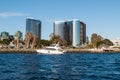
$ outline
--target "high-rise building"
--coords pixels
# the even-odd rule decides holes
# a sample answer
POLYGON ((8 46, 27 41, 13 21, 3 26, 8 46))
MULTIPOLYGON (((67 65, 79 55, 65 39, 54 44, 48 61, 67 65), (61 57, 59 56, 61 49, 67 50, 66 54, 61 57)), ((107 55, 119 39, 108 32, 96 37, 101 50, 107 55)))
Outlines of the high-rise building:
POLYGON ((54 33, 55 35, 59 35, 62 39, 66 40, 68 45, 71 45, 72 43, 72 21, 55 21, 54 24, 54 33))
POLYGON ((64 33, 65 31, 64 39, 67 41, 68 45, 72 45, 73 35, 73 23, 72 25, 73 21, 66 21, 65 24, 64 33))
POLYGON ((65 22, 63 21, 58 21, 54 22, 54 33, 55 35, 59 35, 63 40, 64 38, 65 31, 64 33, 65 22))
POLYGON ((71 45, 75 47, 79 46, 85 43, 86 41, 86 24, 77 19, 76 20, 66 21, 55 21, 54 24, 54 34, 57 35, 58 35, 63 39, 67 41, 68 45, 71 45))
POLYGON ((84 22, 80 21, 80 43, 81 45, 86 43, 86 24, 84 22))
POLYGON ((26 33, 29 32, 30 32, 34 35, 36 35, 40 40, 41 38, 41 21, 39 20, 27 18, 26 21, 26 33))
POLYGON ((80 20, 73 20, 73 46, 76 47, 80 45, 80 20))

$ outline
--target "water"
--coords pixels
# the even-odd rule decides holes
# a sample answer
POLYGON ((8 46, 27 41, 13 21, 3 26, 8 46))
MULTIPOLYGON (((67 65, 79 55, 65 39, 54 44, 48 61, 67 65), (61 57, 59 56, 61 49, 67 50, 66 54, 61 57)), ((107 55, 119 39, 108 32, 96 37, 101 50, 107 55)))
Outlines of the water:
POLYGON ((25 54, 15 54, 10 53, 8 54, 0 54, 0 80, 120 80, 120 53, 115 53, 109 54, 111 53, 101 54, 83 53, 73 53, 58 55, 51 55, 25 54))

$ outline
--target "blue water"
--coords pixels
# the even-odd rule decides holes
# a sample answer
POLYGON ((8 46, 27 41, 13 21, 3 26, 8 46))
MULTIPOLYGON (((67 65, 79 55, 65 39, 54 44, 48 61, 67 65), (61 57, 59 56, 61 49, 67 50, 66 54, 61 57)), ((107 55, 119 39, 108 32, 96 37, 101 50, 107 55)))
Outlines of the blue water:
POLYGON ((0 80, 120 80, 120 53, 115 53, 109 54, 111 53, 101 54, 83 53, 73 53, 58 55, 45 55, 39 54, 41 55, 35 54, 30 54, 10 53, 8 54, 0 54, 0 80))

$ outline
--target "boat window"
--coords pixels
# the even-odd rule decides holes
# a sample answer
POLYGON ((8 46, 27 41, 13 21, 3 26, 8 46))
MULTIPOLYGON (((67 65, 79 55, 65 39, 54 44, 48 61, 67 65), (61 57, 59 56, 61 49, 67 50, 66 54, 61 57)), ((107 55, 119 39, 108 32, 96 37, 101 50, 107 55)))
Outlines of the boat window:
POLYGON ((61 49, 57 49, 62 52, 64 50, 61 49))
POLYGON ((57 49, 51 48, 46 48, 46 50, 55 50, 57 49))
POLYGON ((54 44, 49 45, 52 47, 53 47, 56 45, 54 44))

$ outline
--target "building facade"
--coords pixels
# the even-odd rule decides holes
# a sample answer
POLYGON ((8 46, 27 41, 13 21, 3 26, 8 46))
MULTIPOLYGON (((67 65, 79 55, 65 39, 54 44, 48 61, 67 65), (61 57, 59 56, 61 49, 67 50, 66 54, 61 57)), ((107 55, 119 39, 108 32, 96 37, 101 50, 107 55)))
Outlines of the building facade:
POLYGON ((64 30, 65 34, 64 37, 68 44, 68 45, 72 45, 73 37, 73 21, 67 21, 65 22, 65 26, 64 30))
POLYGON ((55 35, 59 35, 62 39, 66 40, 68 45, 71 45, 72 43, 72 21, 55 21, 54 24, 54 33, 55 35))
POLYGON ((82 22, 81 21, 76 19, 77 20, 65 21, 55 21, 54 24, 54 33, 55 35, 59 35, 62 39, 66 40, 68 45, 73 45, 71 46, 77 47, 85 43, 86 41, 86 24, 82 22))
POLYGON ((63 21, 58 21, 54 22, 54 33, 55 35, 59 35, 63 40, 64 38, 65 31, 64 33, 65 22, 63 21))
POLYGON ((26 33, 29 32, 30 32, 34 35, 36 35, 40 40, 41 38, 41 21, 39 20, 27 18, 26 21, 26 33))
POLYGON ((86 43, 86 24, 85 23, 81 21, 80 24, 80 43, 81 45, 86 43))
POLYGON ((75 47, 81 46, 80 45, 80 21, 78 20, 73 20, 73 44, 71 44, 75 47))

